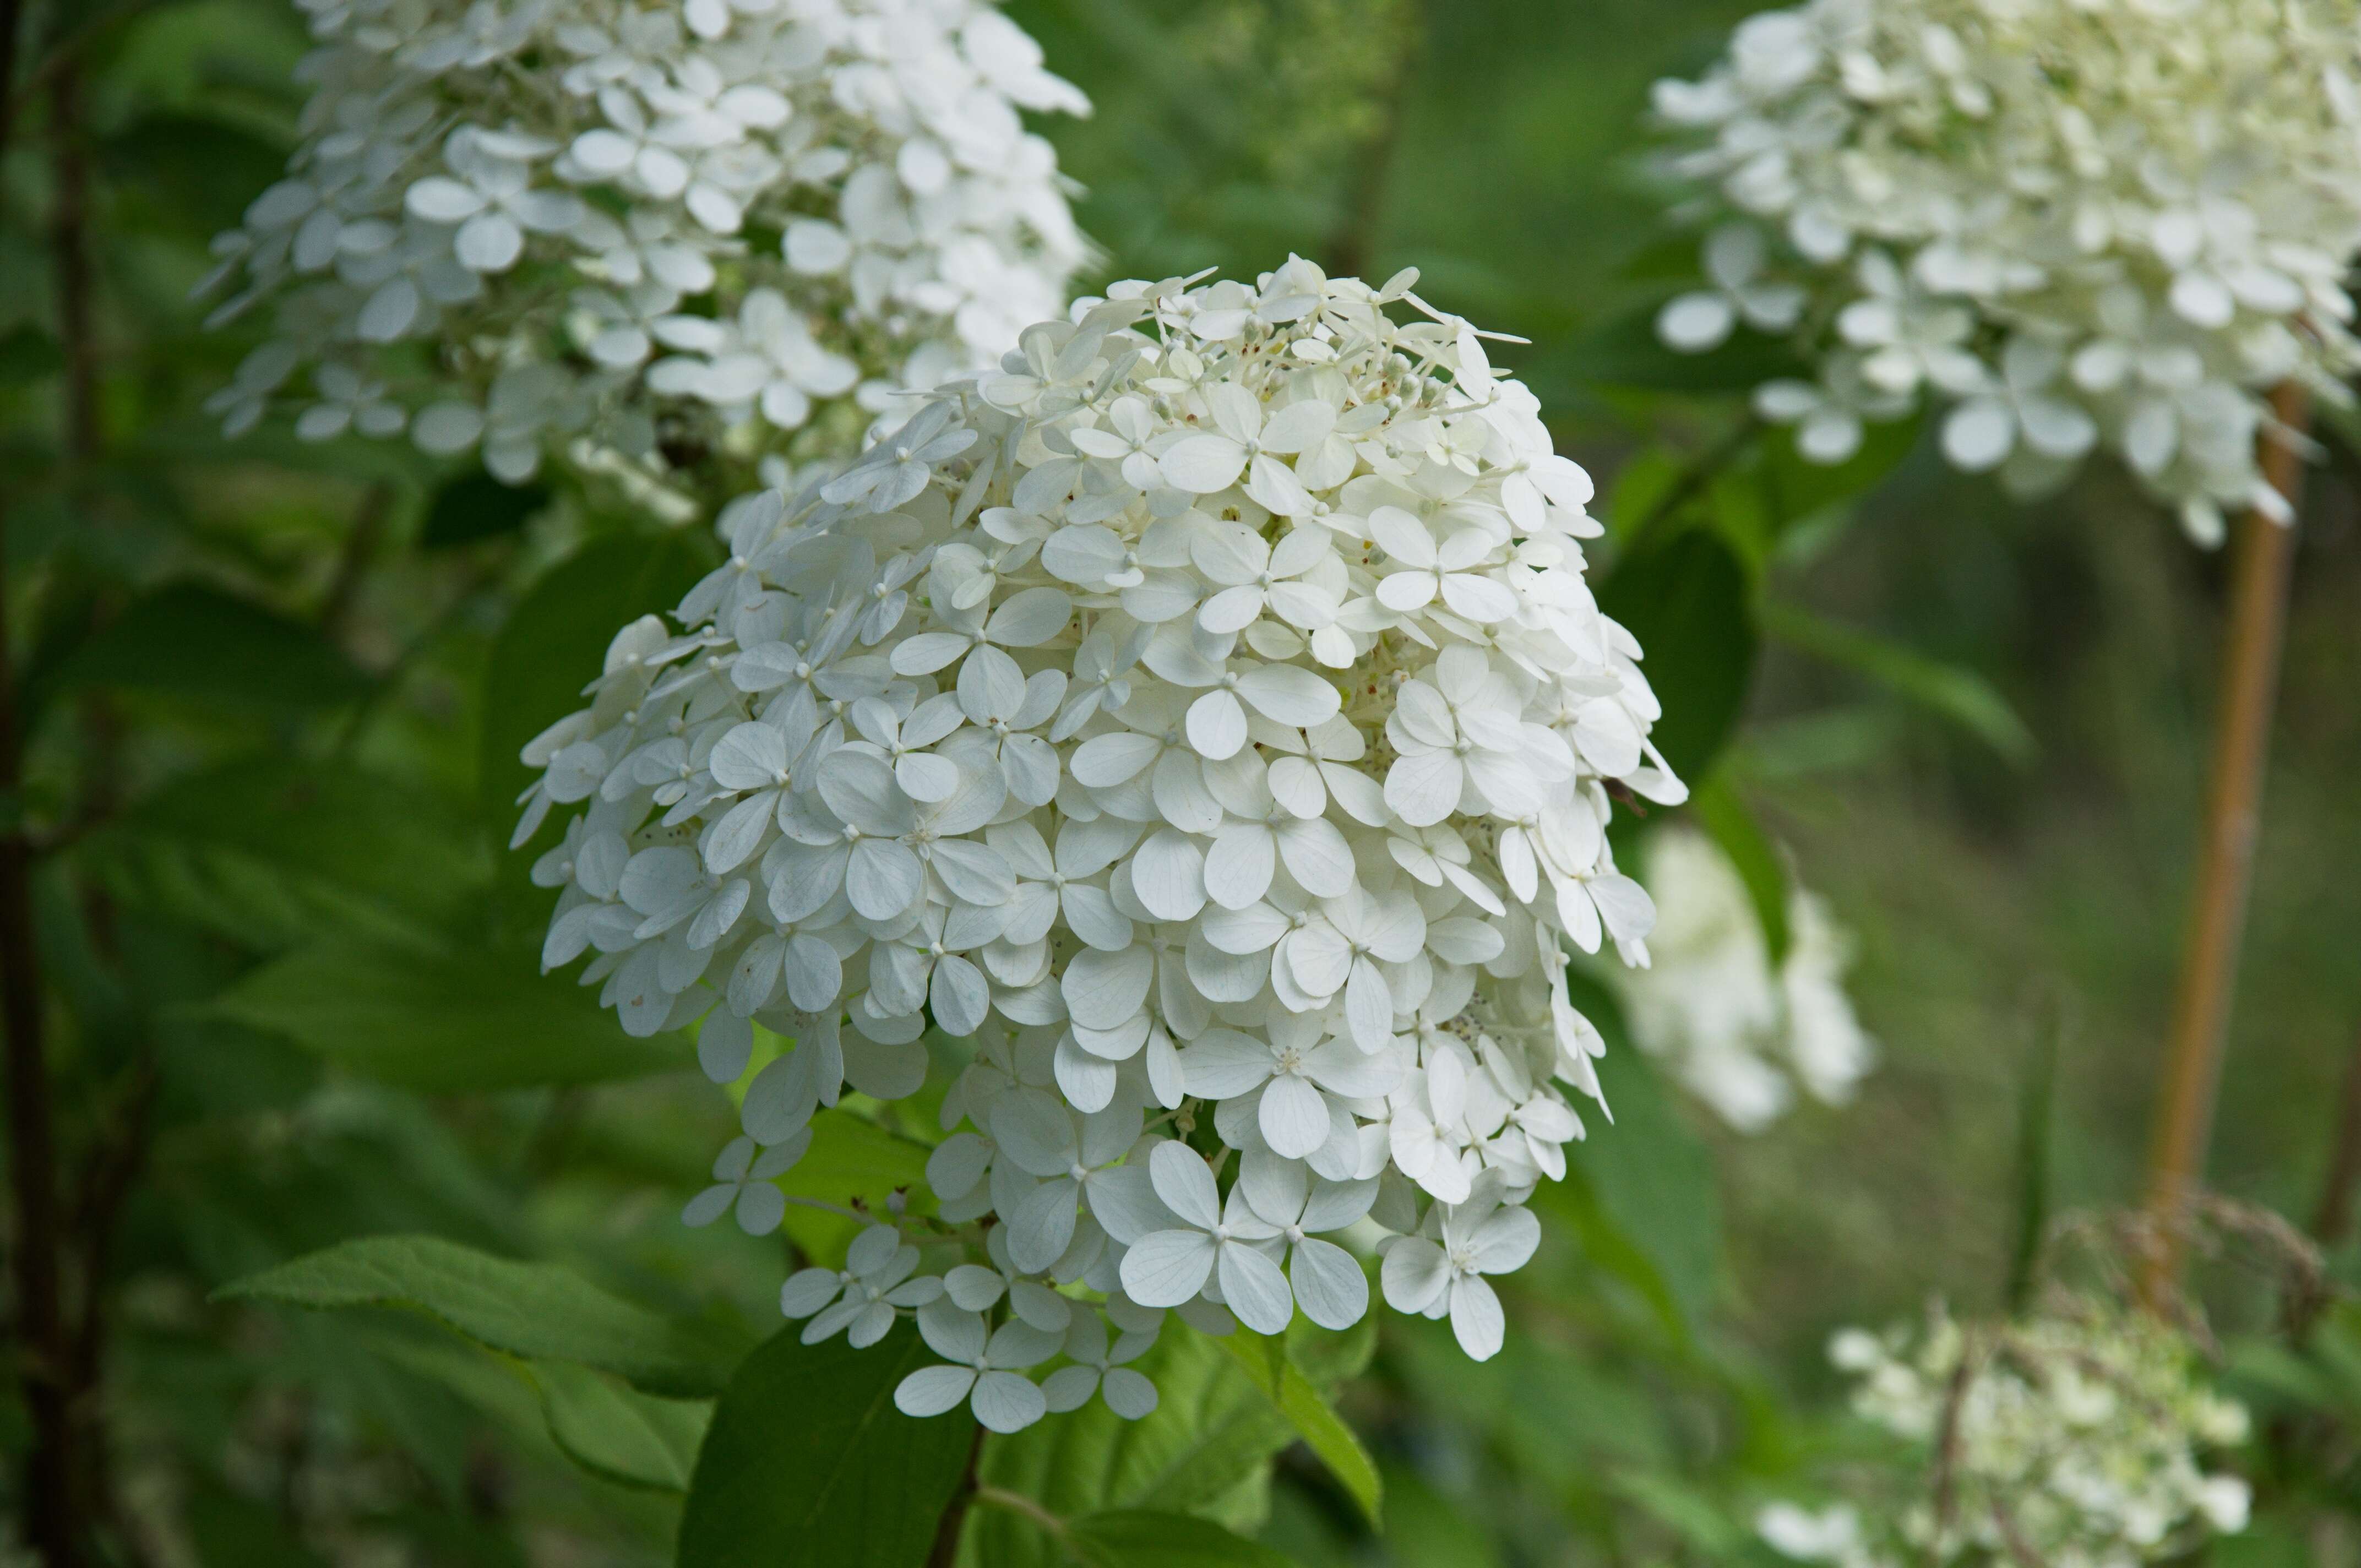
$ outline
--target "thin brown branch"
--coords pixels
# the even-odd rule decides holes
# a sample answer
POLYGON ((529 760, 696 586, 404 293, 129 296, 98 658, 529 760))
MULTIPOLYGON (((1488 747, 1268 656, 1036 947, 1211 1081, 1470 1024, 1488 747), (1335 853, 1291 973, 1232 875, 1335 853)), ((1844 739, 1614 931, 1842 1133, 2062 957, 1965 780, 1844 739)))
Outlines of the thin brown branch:
MULTIPOLYGON (((2142 1261, 2140 1293, 2143 1303, 2156 1310, 2173 1293, 2179 1278, 2191 1197, 2199 1182, 2210 1134, 2247 907, 2295 545, 2295 527, 2252 510, 2240 521, 2229 625, 2192 908, 2180 960, 2148 1166, 2147 1209, 2155 1224, 2155 1243, 2142 1261)), ((2293 506, 2301 488, 2301 455, 2287 440, 2266 440, 2261 455, 2267 480, 2293 506)), ((2309 394, 2291 381, 2273 394, 2274 417, 2290 432, 2301 431, 2308 422, 2309 394)))
POLYGON ((1935 1542, 1930 1544, 1930 1554, 1939 1556, 1941 1541, 1949 1535, 1956 1507, 1956 1484, 1960 1457, 1960 1426, 1966 1393, 1973 1374, 1975 1346, 1971 1341, 1961 1345, 1960 1360, 1948 1381, 1936 1446, 1933 1493, 1935 1542))
POLYGON ((122 1538, 137 1539, 121 1527, 106 1433, 99 1419, 108 1331, 106 1286, 123 1206, 148 1157, 159 1077, 150 1045, 144 1042, 115 1116, 93 1150, 79 1182, 70 1235, 76 1246, 81 1291, 68 1395, 71 1412, 78 1424, 82 1482, 93 1521, 104 1521, 122 1538))
POLYGON ((956 1562, 965 1518, 978 1494, 980 1464, 985 1440, 985 1428, 977 1423, 961 1477, 939 1519, 937 1530, 925 1563, 925 1568, 951 1568, 956 1562))

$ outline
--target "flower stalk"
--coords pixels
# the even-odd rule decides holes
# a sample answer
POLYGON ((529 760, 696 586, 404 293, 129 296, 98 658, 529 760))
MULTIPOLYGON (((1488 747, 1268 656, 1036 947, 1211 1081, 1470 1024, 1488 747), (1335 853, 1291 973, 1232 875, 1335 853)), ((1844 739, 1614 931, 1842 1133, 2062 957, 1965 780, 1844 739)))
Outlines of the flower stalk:
MULTIPOLYGON (((2195 888, 2180 965, 2149 1159, 2147 1206, 2157 1225, 2141 1274, 2142 1300, 2152 1309, 2169 1295, 2180 1271, 2187 1202, 2200 1176, 2213 1117, 2248 902, 2295 545, 2294 525, 2274 521, 2257 509, 2245 515, 2236 547, 2230 618, 2195 888)), ((2301 454, 2290 440, 2266 441, 2260 460, 2269 485, 2294 507, 2301 481, 2301 454)), ((2308 420, 2309 393, 2292 381, 2272 394, 2273 417, 2288 432, 2301 431, 2308 420)))

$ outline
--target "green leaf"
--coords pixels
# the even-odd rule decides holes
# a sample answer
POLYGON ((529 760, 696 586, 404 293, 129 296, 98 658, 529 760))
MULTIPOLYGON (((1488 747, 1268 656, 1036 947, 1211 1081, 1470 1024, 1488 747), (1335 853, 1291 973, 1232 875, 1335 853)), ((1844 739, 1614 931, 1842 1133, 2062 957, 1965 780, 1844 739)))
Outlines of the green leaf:
POLYGON ((533 516, 550 503, 551 492, 546 486, 531 484, 513 486, 502 482, 483 469, 474 467, 446 481, 434 491, 421 530, 420 545, 426 549, 448 548, 518 532, 533 516))
POLYGON ((1697 820, 1730 861, 1745 887, 1763 932, 1770 961, 1774 969, 1784 960, 1790 942, 1788 914, 1789 885, 1783 859, 1749 810, 1722 776, 1717 773, 1694 789, 1688 805, 1697 820))
POLYGON ((1257 1336, 1240 1329, 1218 1343, 1286 1420, 1352 1497, 1374 1530, 1382 1519, 1382 1484, 1377 1467, 1354 1433, 1288 1355, 1284 1336, 1257 1336))
POLYGON ((614 1373, 647 1392, 694 1398, 717 1392, 744 1345, 734 1333, 708 1322, 671 1321, 606 1292, 562 1266, 500 1258, 434 1236, 372 1236, 348 1241, 225 1286, 215 1295, 317 1309, 389 1307, 421 1312, 488 1348, 536 1361, 572 1362, 614 1373))
POLYGON ((95 685, 204 704, 236 711, 286 715, 335 707, 358 698, 368 688, 368 679, 315 630, 255 604, 199 584, 183 582, 166 586, 138 599, 82 643, 52 671, 44 699, 64 689, 95 685))
POLYGON ((1719 347, 1701 354, 1680 353, 1664 345, 1654 325, 1663 302, 1658 300, 1614 319, 1581 336, 1565 355, 1574 377, 1589 383, 1695 395, 1747 393, 1767 380, 1809 376, 1808 371, 1786 343, 1744 329, 1719 347))
POLYGON ((457 926, 479 901, 491 870, 486 844, 470 817, 441 798, 353 769, 261 755, 176 778, 140 801, 81 850, 134 900, 148 894, 180 906, 175 912, 252 947, 258 933, 274 944, 316 938, 326 926, 367 936, 422 938, 457 926))
POLYGON ((111 181, 137 188, 171 217, 203 230, 235 225, 254 195, 282 177, 286 165, 286 150, 244 128, 209 115, 151 111, 97 143, 99 165, 111 181))
POLYGON ((703 574, 702 541, 682 531, 652 537, 628 533, 599 539, 542 577, 517 606, 496 641, 486 681, 479 755, 479 795, 487 819, 505 829, 514 819, 514 798, 530 784, 533 775, 518 759, 522 747, 551 724, 583 706, 582 688, 600 674, 605 650, 620 630, 642 615, 669 610, 703 574))
POLYGON ((1289 1560, 1275 1551, 1195 1516, 1152 1510, 1120 1510, 1086 1516, 1068 1522, 1067 1544, 1073 1556, 1089 1568, 1288 1568, 1289 1560))
POLYGON ((1748 573, 1726 542, 1705 531, 1686 530, 1644 544, 1615 567, 1598 591, 1600 608, 1636 636, 1644 652, 1642 669, 1664 710, 1650 737, 1679 777, 1701 780, 1734 729, 1745 706, 1758 646, 1748 573))
POLYGON ((63 353, 54 336, 38 326, 26 322, 0 334, 0 386, 18 386, 54 375, 63 367, 63 353))
POLYGON ((1927 656, 1882 636, 1833 623, 1794 606, 1767 602, 1763 609, 1764 629, 1773 637, 1816 657, 1864 676, 1875 684, 1955 723, 2018 768, 2029 766, 2038 754, 2038 743, 2003 696, 1979 673, 1927 656))
POLYGON ((2063 1011, 2053 1005, 2020 1066, 2015 1163, 2016 1212, 2005 1299, 2012 1313, 2026 1311, 2036 1289, 2051 1212, 2057 1070, 2064 1025, 2063 1011))
POLYGON ((1590 1124, 1587 1138, 1569 1146, 1568 1180, 1538 1188, 1536 1199, 1574 1222, 1594 1258, 1622 1275, 1655 1306, 1670 1330, 1689 1337, 1719 1289, 1722 1246, 1719 1197, 1710 1152, 1680 1118, 1652 1064, 1633 1047, 1613 999, 1594 979, 1576 969, 1566 976, 1572 1002, 1599 1028, 1609 1047, 1597 1067, 1612 1124, 1590 1124))
POLYGON ((209 1011, 296 1041, 338 1065, 383 1082, 428 1092, 461 1092, 631 1079, 680 1069, 694 1060, 690 1043, 683 1033, 633 1040, 597 1004, 597 989, 578 987, 563 976, 541 976, 533 954, 501 946, 462 946, 445 949, 331 938, 267 963, 247 974, 209 1004, 209 1011))
POLYGON ((752 1354, 723 1392, 698 1456, 680 1529, 677 1568, 913 1568, 924 1560, 942 1513, 961 1480, 978 1429, 963 1411, 917 1420, 893 1405, 894 1388, 907 1374, 938 1360, 906 1322, 870 1349, 854 1350, 840 1337, 806 1347, 791 1324, 752 1354))
MULTIPOLYGON (((1273 1456, 1294 1439, 1292 1427, 1215 1341, 1169 1321, 1158 1343, 1135 1365, 1157 1385, 1158 1409, 1137 1422, 1119 1419, 1099 1400, 986 1445, 982 1468, 983 1479, 1067 1517, 1140 1508, 1210 1516, 1233 1526, 1250 1526, 1233 1508, 1273 1456)), ((968 1560, 984 1568, 1051 1568, 1064 1561, 1030 1521, 996 1510, 976 1510, 967 1525, 968 1560)))
POLYGON ((714 1408, 709 1401, 665 1399, 643 1394, 577 1364, 544 1361, 533 1367, 551 1437, 568 1457, 587 1470, 616 1483, 642 1489, 686 1492, 714 1408))
MULTIPOLYGON (((909 1194, 914 1213, 933 1212, 934 1205, 923 1177, 928 1147, 884 1127, 845 1106, 821 1111, 812 1120, 813 1142, 804 1157, 775 1183, 790 1196, 810 1198, 839 1206, 861 1205, 872 1212, 882 1211, 888 1198, 898 1190, 909 1194)), ((784 1228, 810 1257, 837 1259, 865 1223, 805 1205, 791 1205, 784 1228)))

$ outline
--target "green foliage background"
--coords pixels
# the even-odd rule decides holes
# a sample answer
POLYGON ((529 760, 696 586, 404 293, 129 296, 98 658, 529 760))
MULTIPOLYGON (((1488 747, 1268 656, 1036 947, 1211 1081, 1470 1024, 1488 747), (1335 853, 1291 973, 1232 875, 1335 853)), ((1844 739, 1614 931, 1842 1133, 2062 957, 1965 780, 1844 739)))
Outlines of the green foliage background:
MULTIPOLYGON (((245 350, 185 301, 210 236, 275 176, 292 131, 301 27, 285 0, 98 0, 34 8, 0 202, 0 480, 28 774, 8 812, 41 846, 35 884, 80 1299, 93 1298, 108 1553, 140 1564, 651 1564, 769 1563, 838 1529, 819 1477, 857 1475, 877 1525, 827 1562, 916 1563, 969 1431, 858 1416, 898 1356, 813 1355, 770 1338, 788 1248, 826 1259, 844 1227, 800 1210, 785 1245, 676 1223, 733 1121, 677 1041, 630 1043, 571 985, 535 978, 541 903, 505 843, 518 743, 563 710, 614 626, 694 579, 708 544, 566 489, 505 492, 391 445, 218 440, 198 405, 245 350), (93 286, 86 340, 59 313, 66 276, 93 286), (70 187, 87 194, 87 234, 58 226, 70 187)), ((1292 249, 1377 277, 1415 264, 1437 303, 1533 341, 1512 355, 1611 502, 1602 594, 1643 636, 1702 814, 1778 904, 1781 843, 1861 938, 1854 992, 1887 1058, 1855 1105, 1733 1139, 1668 1092, 1619 1037, 1605 1071, 1617 1115, 1542 1200, 1550 1239, 1511 1287, 1509 1349, 1474 1367, 1433 1324, 1384 1318, 1373 1343, 1296 1345, 1264 1364, 1168 1329, 1162 1411, 1136 1429, 1081 1416, 986 1449, 983 1477, 1062 1520, 988 1506, 971 1516, 965 1562, 1475 1565, 1756 1562, 1752 1509, 1857 1439, 1828 1410, 1828 1331, 1908 1312, 1930 1292, 1997 1310, 2023 1222, 2020 1107, 2040 1051, 2060 1063, 2045 1130, 2053 1205, 2122 1205, 2133 1197, 2198 797, 2223 573, 2104 474, 2032 510, 1948 473, 1904 433, 1833 479, 1745 436, 1742 361, 1668 361, 1643 328, 1683 255, 1638 162, 1646 82, 1703 60, 1743 6, 1722 0, 1018 0, 1011 7, 1099 111, 1054 132, 1112 277, 1267 269, 1292 249)), ((2255 917, 2212 1172, 2217 1187, 2304 1222, 2316 1203, 2361 1008, 2361 645, 2355 456, 2335 427, 2312 483, 2255 917)), ((2235 1385, 2279 1423, 2251 1456, 2268 1516, 2222 1563, 2350 1562, 2361 1343, 2339 1315, 2301 1355, 2265 1343, 2277 1306, 2252 1275, 2207 1275, 2235 1385)), ((881 1199, 924 1157, 907 1126, 851 1107, 790 1180, 810 1196, 881 1199)), ((30 1436, 11 1381, 0 1436, 14 1456, 30 1436)))

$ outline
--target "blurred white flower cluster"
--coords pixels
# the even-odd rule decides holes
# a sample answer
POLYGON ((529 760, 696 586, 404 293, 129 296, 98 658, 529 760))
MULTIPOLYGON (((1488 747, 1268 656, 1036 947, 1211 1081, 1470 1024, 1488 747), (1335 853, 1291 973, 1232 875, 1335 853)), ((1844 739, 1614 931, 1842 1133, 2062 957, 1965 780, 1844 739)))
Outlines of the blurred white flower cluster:
POLYGON ((2222 536, 2225 509, 2288 510, 2259 475, 2254 446, 2271 419, 2261 391, 2291 378, 2327 394, 2358 363, 2344 277, 2361 236, 2361 19, 2342 0, 1816 0, 1750 17, 1704 79, 1659 82, 1654 107, 1686 141, 1670 168, 1703 190, 1705 289, 1672 300, 1658 323, 1673 348, 1703 352, 1743 323, 1794 340, 1818 372, 1817 381, 1773 380, 1755 391, 1760 413, 1794 425, 1806 456, 1840 463, 1861 445, 1863 421, 1894 421, 1930 400, 1946 406, 1940 444, 1950 463, 2035 491, 2060 480, 2092 450, 2105 446, 2203 543, 2222 536))
POLYGON ((273 333, 208 405, 236 435, 283 405, 304 439, 403 432, 432 454, 480 448, 496 476, 521 481, 556 444, 662 470, 665 454, 769 449, 818 422, 845 450, 895 391, 993 361, 1027 323, 1062 310, 1068 276, 1084 257, 1048 144, 1021 126, 1020 109, 1088 112, 1080 92, 1043 70, 1034 41, 984 0, 302 0, 319 45, 299 70, 313 89, 289 170, 214 246, 221 263, 203 289, 235 288, 212 322, 268 307, 273 333))
POLYGON ((2243 1478, 2203 1468, 2209 1453, 2244 1442, 2249 1425, 2244 1408, 2207 1388, 2187 1337, 2149 1314, 2079 1304, 2009 1324, 1960 1325, 1937 1310, 1921 1331, 1842 1331, 1830 1343, 1833 1362, 1857 1377, 1854 1411, 1900 1442, 1909 1463, 1906 1489, 1860 1508, 1842 1504, 1817 1510, 1774 1503, 1757 1518, 1758 1532, 1785 1557, 1855 1568, 2041 1563, 2059 1568, 2121 1568, 2185 1555, 2210 1535, 2243 1531, 2252 1498, 2243 1478))
POLYGON ((1819 897, 1800 887, 1791 887, 1787 904, 1789 948, 1774 970, 1755 908, 1736 868, 1711 838, 1695 828, 1668 826, 1648 839, 1641 874, 1657 909, 1648 969, 1611 969, 1607 979, 1622 1002, 1635 1043, 1671 1066, 1684 1086, 1738 1132, 1756 1133, 1791 1109, 1795 1084, 1823 1103, 1843 1104, 1876 1061, 1876 1047, 1856 1018, 1841 981, 1851 959, 1850 940, 1819 897))
POLYGON ((866 1234, 846 1266, 791 1278, 785 1310, 869 1343, 908 1310, 949 1365, 912 1376, 899 1398, 915 1414, 966 1401, 996 1431, 1103 1393, 1125 1415, 1153 1403, 1128 1362, 1171 1309, 1207 1327, 1350 1326, 1368 1302, 1361 1263, 1328 1237, 1353 1228, 1383 1252, 1383 1293, 1398 1309, 1448 1319, 1473 1356, 1499 1350, 1503 1314, 1486 1277, 1522 1266, 1540 1229, 1521 1201, 1563 1170, 1602 1042, 1567 999, 1566 948, 1644 959, 1653 907, 1607 849, 1611 786, 1670 803, 1685 795, 1646 739, 1658 711, 1630 634, 1600 614, 1582 577, 1591 481, 1553 449, 1530 391, 1492 370, 1474 329, 1425 310, 1405 274, 1378 290, 1294 260, 1254 284, 1128 283, 1026 333, 996 371, 958 384, 837 476, 733 502, 720 521, 730 557, 677 608, 678 635, 650 617, 617 637, 588 707, 535 740, 521 844, 555 807, 582 807, 539 875, 564 890, 544 958, 584 971, 637 1035, 697 1022, 710 1075, 737 1079, 756 1022, 796 1041, 745 1092, 744 1131, 690 1216, 775 1223, 778 1206, 745 1182, 785 1169, 843 1087, 896 1100, 927 1079, 929 1026, 972 1056, 944 1098, 927 1201, 866 1234), (1062 1351, 1072 1364, 1038 1385, 1027 1373, 1062 1351))

